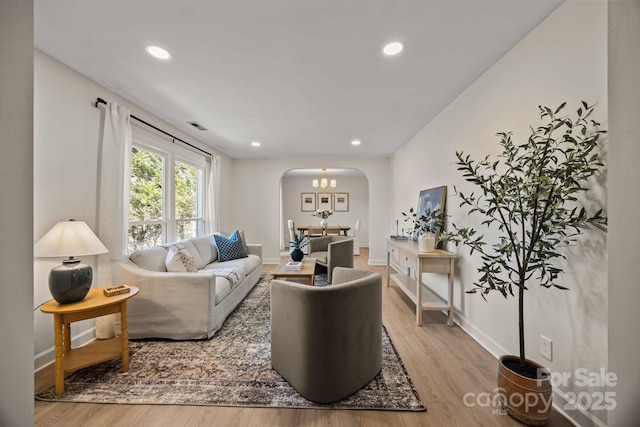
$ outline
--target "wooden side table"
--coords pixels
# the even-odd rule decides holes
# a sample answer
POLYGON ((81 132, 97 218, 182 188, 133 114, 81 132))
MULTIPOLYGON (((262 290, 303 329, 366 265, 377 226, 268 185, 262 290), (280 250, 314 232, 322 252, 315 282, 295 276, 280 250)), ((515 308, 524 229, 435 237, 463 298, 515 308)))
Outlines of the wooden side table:
POLYGON ((91 365, 114 359, 121 358, 123 372, 127 372, 129 368, 127 311, 127 299, 134 297, 140 290, 134 286, 130 286, 130 293, 108 297, 104 295, 103 288, 92 288, 84 300, 68 304, 59 304, 54 299, 47 302, 40 307, 42 312, 54 315, 55 374, 55 392, 57 396, 64 392, 64 379, 66 374, 91 365), (121 313, 121 335, 107 340, 97 340, 84 346, 71 350, 71 342, 70 323, 116 313, 121 313))

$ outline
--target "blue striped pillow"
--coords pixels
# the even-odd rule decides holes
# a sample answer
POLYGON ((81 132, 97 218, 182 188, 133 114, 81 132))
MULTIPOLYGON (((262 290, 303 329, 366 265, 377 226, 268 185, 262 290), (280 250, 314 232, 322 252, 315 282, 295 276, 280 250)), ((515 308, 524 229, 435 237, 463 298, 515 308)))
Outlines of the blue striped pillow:
POLYGON ((215 234, 214 238, 219 254, 219 261, 227 261, 247 257, 247 255, 244 250, 242 242, 238 235, 237 230, 233 235, 228 238, 215 234))

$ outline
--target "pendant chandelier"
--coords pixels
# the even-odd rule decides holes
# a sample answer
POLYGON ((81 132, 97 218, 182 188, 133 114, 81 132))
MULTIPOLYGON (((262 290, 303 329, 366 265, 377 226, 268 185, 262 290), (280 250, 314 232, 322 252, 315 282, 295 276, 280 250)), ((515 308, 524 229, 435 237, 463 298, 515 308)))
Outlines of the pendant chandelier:
POLYGON ((315 188, 321 187, 323 193, 326 192, 326 188, 328 187, 335 188, 337 184, 335 179, 328 180, 326 176, 326 168, 322 168, 322 178, 319 180, 314 178, 311 185, 315 188))

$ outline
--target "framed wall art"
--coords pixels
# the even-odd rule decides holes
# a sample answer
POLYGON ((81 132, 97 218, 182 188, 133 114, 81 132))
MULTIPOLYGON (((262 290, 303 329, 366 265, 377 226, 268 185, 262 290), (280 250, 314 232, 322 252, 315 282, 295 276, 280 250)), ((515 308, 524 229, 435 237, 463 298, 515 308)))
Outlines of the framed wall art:
POLYGON ((332 193, 317 193, 317 209, 333 210, 332 203, 332 193))
POLYGON ((337 192, 333 194, 333 201, 334 211, 339 212, 349 212, 349 193, 339 193, 337 192))
POLYGON ((314 212, 316 209, 316 194, 314 193, 301 193, 301 211, 306 212, 314 212))

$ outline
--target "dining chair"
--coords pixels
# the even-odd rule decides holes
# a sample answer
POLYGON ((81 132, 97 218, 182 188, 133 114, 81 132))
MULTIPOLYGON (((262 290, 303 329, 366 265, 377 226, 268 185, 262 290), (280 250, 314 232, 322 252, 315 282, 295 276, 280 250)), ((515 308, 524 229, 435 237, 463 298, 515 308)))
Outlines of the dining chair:
POLYGON ((308 229, 308 236, 311 237, 318 237, 323 235, 324 233, 324 231, 322 227, 318 226, 309 226, 308 229))
POLYGON ((288 222, 288 226, 290 238, 290 240, 293 239, 293 236, 295 232, 295 225, 293 220, 289 218, 288 222))
POLYGON ((354 239, 354 255, 358 255, 360 254, 359 245, 359 241, 358 239, 361 222, 359 218, 355 223, 353 239, 354 239))

